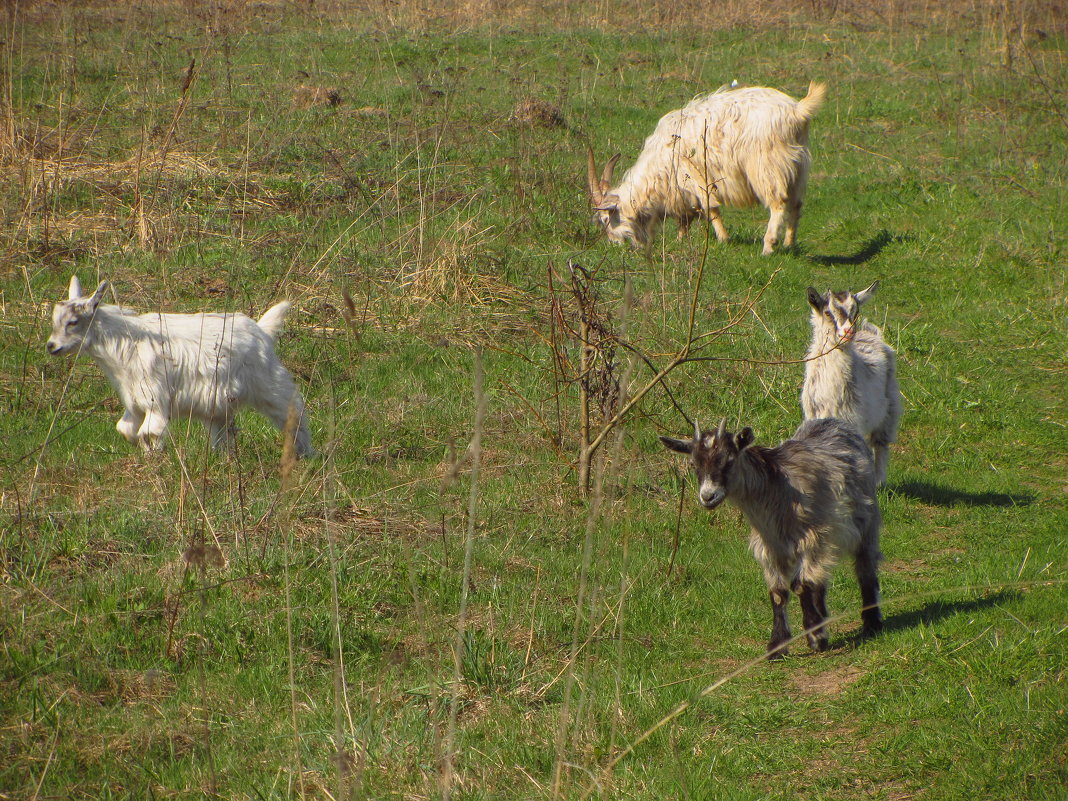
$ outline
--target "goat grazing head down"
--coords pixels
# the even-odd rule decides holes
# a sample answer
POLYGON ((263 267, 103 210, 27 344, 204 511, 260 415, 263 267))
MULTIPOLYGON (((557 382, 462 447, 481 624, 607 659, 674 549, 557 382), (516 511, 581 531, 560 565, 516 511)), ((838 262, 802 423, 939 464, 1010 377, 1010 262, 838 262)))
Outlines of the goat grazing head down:
POLYGON ((617 154, 599 171, 591 148, 587 148, 587 181, 595 217, 611 242, 628 242, 636 249, 649 248, 659 225, 667 219, 675 220, 681 237, 695 220, 707 218, 721 243, 729 238, 719 210, 724 206, 743 207, 760 203, 770 211, 762 253, 770 255, 778 244, 793 247, 811 165, 808 143, 809 123, 826 98, 826 86, 813 81, 806 96, 799 101, 771 87, 723 87, 662 116, 633 163, 618 182, 612 182, 617 154))
POLYGON ((78 352, 82 347, 91 344, 92 334, 92 324, 99 304, 108 285, 107 281, 101 282, 91 297, 83 297, 81 285, 77 277, 72 277, 69 286, 68 300, 56 303, 53 312, 53 330, 46 344, 47 351, 53 355, 59 355, 78 352))
POLYGON ((856 323, 859 316, 861 306, 874 294, 879 282, 875 281, 867 288, 859 292, 841 291, 833 292, 829 290, 823 295, 810 286, 807 290, 808 300, 813 310, 814 322, 823 320, 823 324, 833 326, 838 339, 849 342, 853 340, 857 330, 856 323))
POLYGON ((745 427, 736 435, 726 430, 724 418, 715 431, 702 432, 695 420, 694 438, 688 441, 664 437, 660 438, 665 447, 671 450, 690 455, 698 481, 698 499, 700 504, 708 510, 714 509, 726 499, 729 489, 732 470, 739 454, 754 441, 754 431, 749 427, 745 427))
POLYGON ((595 218, 605 232, 609 240, 616 243, 630 242, 634 244, 643 244, 647 238, 645 228, 636 227, 631 216, 622 214, 620 209, 621 199, 620 195, 610 190, 615 167, 622 154, 617 153, 608 160, 598 175, 593 149, 588 147, 587 176, 592 205, 596 213, 595 218))

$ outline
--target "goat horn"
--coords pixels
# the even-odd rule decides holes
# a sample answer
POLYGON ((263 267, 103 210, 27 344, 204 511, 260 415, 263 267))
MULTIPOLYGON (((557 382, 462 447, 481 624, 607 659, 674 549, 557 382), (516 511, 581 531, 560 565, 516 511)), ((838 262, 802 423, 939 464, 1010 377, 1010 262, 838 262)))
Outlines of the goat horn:
POLYGON ((588 183, 592 198, 595 205, 599 205, 603 197, 603 189, 600 184, 597 176, 597 172, 594 155, 592 148, 588 146, 587 150, 588 162, 587 166, 588 170, 588 183))
POLYGON ((622 154, 617 153, 610 158, 606 163, 603 168, 600 180, 600 189, 602 193, 607 193, 610 188, 613 176, 615 166, 622 154))
POLYGON ((718 427, 717 432, 717 438, 722 437, 725 433, 726 418, 724 417, 721 421, 718 427))
POLYGON ((701 430, 698 422, 695 418, 694 423, 694 442, 700 441, 701 437, 701 430))

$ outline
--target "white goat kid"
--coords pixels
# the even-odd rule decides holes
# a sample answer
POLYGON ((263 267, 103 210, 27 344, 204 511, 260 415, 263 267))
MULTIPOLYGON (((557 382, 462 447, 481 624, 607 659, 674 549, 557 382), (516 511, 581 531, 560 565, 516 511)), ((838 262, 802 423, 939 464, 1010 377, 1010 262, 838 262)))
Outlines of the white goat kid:
POLYGON ((304 457, 313 453, 301 396, 290 374, 275 355, 274 344, 291 304, 285 301, 270 308, 257 323, 240 313, 175 314, 150 313, 139 315, 129 309, 100 303, 108 283, 102 281, 92 296, 84 297, 78 277, 71 277, 68 300, 56 304, 53 313, 53 329, 46 348, 52 355, 84 353, 92 358, 103 371, 126 407, 115 428, 130 442, 149 450, 162 449, 169 421, 186 417, 197 419, 207 426, 213 448, 234 447, 234 417, 240 406, 251 406, 283 430, 292 403, 298 420, 294 435, 297 454, 304 457))
POLYGON ((885 485, 890 444, 895 441, 902 409, 900 393, 896 375, 896 353, 884 340, 881 329, 865 319, 857 324, 861 306, 870 299, 878 285, 877 281, 857 294, 850 291, 820 293, 810 286, 806 292, 811 306, 812 341, 808 350, 801 400, 804 420, 831 417, 841 419, 854 427, 866 438, 874 453, 876 479, 880 486, 885 485))
POLYGON ((765 255, 773 252, 785 223, 784 247, 793 246, 812 161, 808 147, 809 123, 826 98, 826 85, 813 82, 800 102, 779 91, 767 87, 723 88, 664 116, 647 139, 641 154, 616 187, 610 187, 618 154, 608 161, 598 177, 593 151, 588 149, 588 181, 593 203, 609 240, 647 247, 658 224, 667 217, 677 220, 681 234, 698 216, 708 216, 720 242, 729 239, 719 211, 720 206, 751 206, 758 202, 771 211, 762 247, 765 255))

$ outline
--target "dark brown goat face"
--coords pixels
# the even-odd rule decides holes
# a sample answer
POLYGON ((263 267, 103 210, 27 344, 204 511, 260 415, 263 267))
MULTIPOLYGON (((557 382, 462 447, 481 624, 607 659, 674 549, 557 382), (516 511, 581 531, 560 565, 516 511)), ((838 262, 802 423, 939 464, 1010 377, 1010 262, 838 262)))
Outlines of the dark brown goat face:
POLYGON ((725 429, 725 421, 722 421, 716 431, 701 432, 695 424, 695 435, 693 440, 683 440, 661 437, 661 441, 668 449, 690 455, 697 478, 699 503, 711 511, 721 504, 728 496, 730 475, 739 453, 753 441, 753 430, 747 426, 736 436, 725 429))

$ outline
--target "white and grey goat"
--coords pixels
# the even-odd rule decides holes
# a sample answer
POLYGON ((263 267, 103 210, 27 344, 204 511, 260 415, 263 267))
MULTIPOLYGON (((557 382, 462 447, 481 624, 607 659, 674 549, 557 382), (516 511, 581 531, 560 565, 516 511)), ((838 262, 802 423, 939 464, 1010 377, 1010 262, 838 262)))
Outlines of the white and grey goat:
POLYGON ((873 635, 882 629, 877 568, 880 559, 879 540, 881 522, 870 449, 852 428, 835 419, 805 420, 792 438, 773 448, 753 445, 754 433, 748 426, 734 436, 722 421, 716 431, 701 431, 697 425, 691 441, 660 437, 666 448, 690 455, 697 476, 699 502, 710 511, 727 499, 740 508, 751 527, 750 546, 765 575, 773 611, 773 628, 767 651, 768 659, 785 656, 791 635, 786 609, 791 589, 799 596, 808 642, 817 651, 828 648, 826 586, 829 573, 839 554, 852 555, 861 592, 863 635, 873 635))
POLYGON ((868 441, 874 453, 876 479, 879 486, 885 485, 890 443, 895 442, 902 409, 900 392, 896 376, 896 353, 884 340, 881 330, 867 320, 857 323, 861 306, 872 296, 878 285, 877 281, 857 294, 849 291, 820 293, 809 286, 807 294, 811 307, 812 339, 807 355, 801 401, 804 419, 834 417, 853 425, 868 441))
POLYGON ((103 371, 126 407, 115 428, 130 442, 149 450, 162 448, 169 421, 186 417, 200 420, 207 426, 213 448, 234 446, 234 417, 240 406, 250 406, 269 418, 280 430, 285 426, 291 403, 296 415, 295 448, 300 457, 313 454, 301 396, 290 374, 277 357, 273 346, 291 304, 285 301, 270 308, 257 323, 240 313, 175 314, 150 313, 140 315, 119 306, 100 304, 108 283, 102 281, 91 296, 85 297, 77 277, 71 277, 68 299, 54 305, 53 329, 46 348, 52 355, 84 353, 92 358, 103 371))
POLYGON ((720 206, 749 206, 759 202, 771 212, 763 244, 763 254, 772 254, 785 223, 784 247, 793 247, 811 164, 808 146, 809 122, 826 99, 826 85, 813 82, 800 102, 775 89, 764 87, 722 88, 662 117, 653 133, 646 140, 642 152, 617 186, 611 187, 617 155, 608 160, 599 177, 592 148, 588 150, 588 182, 594 208, 610 240, 647 246, 658 224, 668 217, 676 219, 682 233, 692 221, 703 215, 710 219, 719 242, 729 239, 719 211, 720 206))

